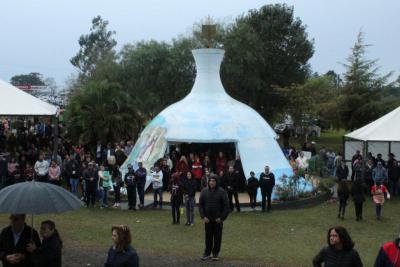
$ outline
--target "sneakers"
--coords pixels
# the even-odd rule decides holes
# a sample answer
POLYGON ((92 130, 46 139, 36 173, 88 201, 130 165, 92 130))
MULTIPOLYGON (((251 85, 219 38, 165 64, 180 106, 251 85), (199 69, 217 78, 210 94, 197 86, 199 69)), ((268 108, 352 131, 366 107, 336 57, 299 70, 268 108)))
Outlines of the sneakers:
POLYGON ((213 260, 211 261, 219 261, 219 259, 218 255, 213 255, 211 259, 213 260))
POLYGON ((203 261, 205 261, 212 258, 211 255, 203 255, 200 259, 203 261))

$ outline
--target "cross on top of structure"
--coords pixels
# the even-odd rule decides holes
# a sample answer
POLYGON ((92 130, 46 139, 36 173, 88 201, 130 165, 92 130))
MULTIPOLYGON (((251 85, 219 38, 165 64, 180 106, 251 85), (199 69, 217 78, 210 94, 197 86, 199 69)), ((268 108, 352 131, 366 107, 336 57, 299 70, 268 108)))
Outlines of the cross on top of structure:
POLYGON ((215 35, 216 37, 216 24, 215 24, 210 16, 209 15, 206 19, 205 23, 202 26, 202 37, 207 40, 207 48, 211 48, 212 46, 212 40, 215 35))

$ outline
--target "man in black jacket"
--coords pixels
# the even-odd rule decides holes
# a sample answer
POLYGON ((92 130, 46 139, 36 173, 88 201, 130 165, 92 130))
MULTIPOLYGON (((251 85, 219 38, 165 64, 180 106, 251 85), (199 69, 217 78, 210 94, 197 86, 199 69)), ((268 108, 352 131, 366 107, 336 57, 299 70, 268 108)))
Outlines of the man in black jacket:
POLYGON ((134 170, 133 169, 131 164, 128 164, 128 171, 125 175, 125 179, 124 180, 126 185, 128 198, 128 202, 129 210, 136 210, 136 186, 137 184, 134 170))
POLYGON ((234 167, 230 166, 226 175, 226 180, 225 178, 228 196, 230 207, 231 212, 232 212, 234 208, 233 203, 233 198, 232 200, 233 196, 235 200, 235 204, 237 212, 240 212, 240 205, 238 197, 238 191, 240 182, 239 180, 239 176, 235 171, 234 167))
POLYGON ((3 267, 31 267, 32 263, 30 255, 27 250, 27 244, 31 242, 32 239, 36 246, 40 246, 40 240, 37 231, 33 229, 29 226, 25 224, 25 214, 10 214, 10 225, 2 230, 0 236, 0 259, 3 263, 3 267))
POLYGON ((86 204, 88 208, 91 203, 92 207, 95 207, 96 195, 98 176, 98 171, 95 169, 94 162, 89 162, 88 167, 88 169, 84 171, 83 176, 84 179, 86 184, 86 204))
POLYGON ((144 192, 147 176, 147 172, 146 168, 143 167, 143 163, 141 162, 138 163, 138 168, 135 172, 135 174, 137 185, 137 189, 139 197, 140 205, 139 203, 139 207, 141 210, 144 206, 144 192))
POLYGON ((212 258, 213 261, 219 261, 218 255, 220 251, 222 236, 223 222, 227 217, 229 213, 229 201, 226 192, 221 188, 217 184, 216 178, 214 176, 210 176, 208 184, 208 187, 203 189, 200 195, 199 204, 199 212, 201 217, 205 224, 205 250, 203 256, 200 260, 206 260, 212 258), (211 258, 211 251, 213 255, 211 258))
POLYGON ((269 166, 265 166, 265 170, 260 176, 259 181, 259 185, 261 190, 262 200, 262 212, 265 212, 265 208, 266 197, 268 201, 267 209, 268 213, 271 209, 271 197, 273 189, 275 185, 275 178, 274 174, 270 171, 269 166))

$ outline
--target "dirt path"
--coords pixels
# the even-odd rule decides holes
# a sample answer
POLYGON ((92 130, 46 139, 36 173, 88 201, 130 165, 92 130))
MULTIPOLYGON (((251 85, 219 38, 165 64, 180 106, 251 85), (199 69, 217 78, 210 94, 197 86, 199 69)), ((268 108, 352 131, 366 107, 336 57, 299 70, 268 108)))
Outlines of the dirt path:
MULTIPOLYGON (((217 266, 235 267, 265 266, 265 265, 248 264, 248 263, 236 261, 224 261, 222 257, 219 262, 213 262, 209 261, 205 262, 200 261, 199 257, 195 258, 187 257, 177 257, 169 255, 153 255, 140 253, 140 267, 153 267, 160 266, 164 267, 171 266, 171 267, 182 266, 190 267, 217 266)), ((65 248, 63 252, 63 267, 103 267, 107 252, 99 248, 84 249, 74 248, 65 248)))

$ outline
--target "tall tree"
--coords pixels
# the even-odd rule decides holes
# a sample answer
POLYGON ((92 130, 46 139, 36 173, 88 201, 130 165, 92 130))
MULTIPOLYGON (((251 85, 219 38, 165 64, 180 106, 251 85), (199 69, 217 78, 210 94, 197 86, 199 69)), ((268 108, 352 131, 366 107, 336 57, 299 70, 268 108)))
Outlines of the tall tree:
POLYGON ((392 73, 381 76, 379 73, 379 68, 377 64, 377 60, 370 60, 366 58, 366 50, 369 45, 364 44, 364 36, 363 32, 359 32, 356 42, 351 50, 351 54, 347 59, 347 63, 343 64, 346 68, 346 72, 344 74, 344 83, 342 96, 339 102, 340 116, 341 120, 346 128, 352 130, 365 124, 379 117, 387 111, 387 106, 382 105, 380 104, 382 92, 387 83, 388 80, 392 73))
POLYGON ((116 53, 114 49, 117 43, 113 36, 115 35, 115 31, 111 31, 107 29, 109 23, 107 20, 103 20, 100 15, 92 19, 92 25, 90 29, 90 33, 85 35, 81 35, 79 39, 80 50, 70 61, 72 65, 79 69, 80 72, 79 77, 82 80, 89 78, 93 75, 97 65, 103 61, 112 61, 116 59, 116 53))
POLYGON ((144 116, 144 120, 153 118, 159 112, 167 106, 175 102, 188 93, 193 83, 195 70, 191 50, 193 46, 193 40, 189 39, 179 39, 173 41, 172 45, 162 42, 151 41, 149 42, 141 42, 125 46, 121 53, 122 76, 120 80, 126 90, 134 97, 140 99, 137 107, 144 116))
POLYGON ((26 85, 43 86, 46 84, 45 83, 43 79, 43 75, 39 73, 35 72, 32 72, 28 74, 15 75, 10 79, 10 83, 16 86, 19 85, 26 85))
POLYGON ((308 37, 305 27, 300 19, 294 17, 293 8, 286 5, 277 4, 264 6, 258 10, 252 10, 247 14, 239 17, 233 25, 227 29, 224 45, 226 52, 222 68, 222 79, 226 89, 235 97, 255 108, 261 115, 268 119, 285 109, 287 101, 275 88, 280 87, 286 87, 292 84, 300 84, 304 83, 310 72, 308 61, 313 54, 313 43, 308 37))
POLYGON ((102 81, 92 81, 87 83, 77 90, 71 98, 66 109, 66 121, 69 133, 73 139, 81 144, 90 144, 94 145, 98 141, 106 142, 119 141, 132 135, 135 126, 133 118, 136 116, 137 112, 134 108, 135 106, 134 100, 126 93, 122 90, 119 84, 109 82, 104 80, 102 81))

